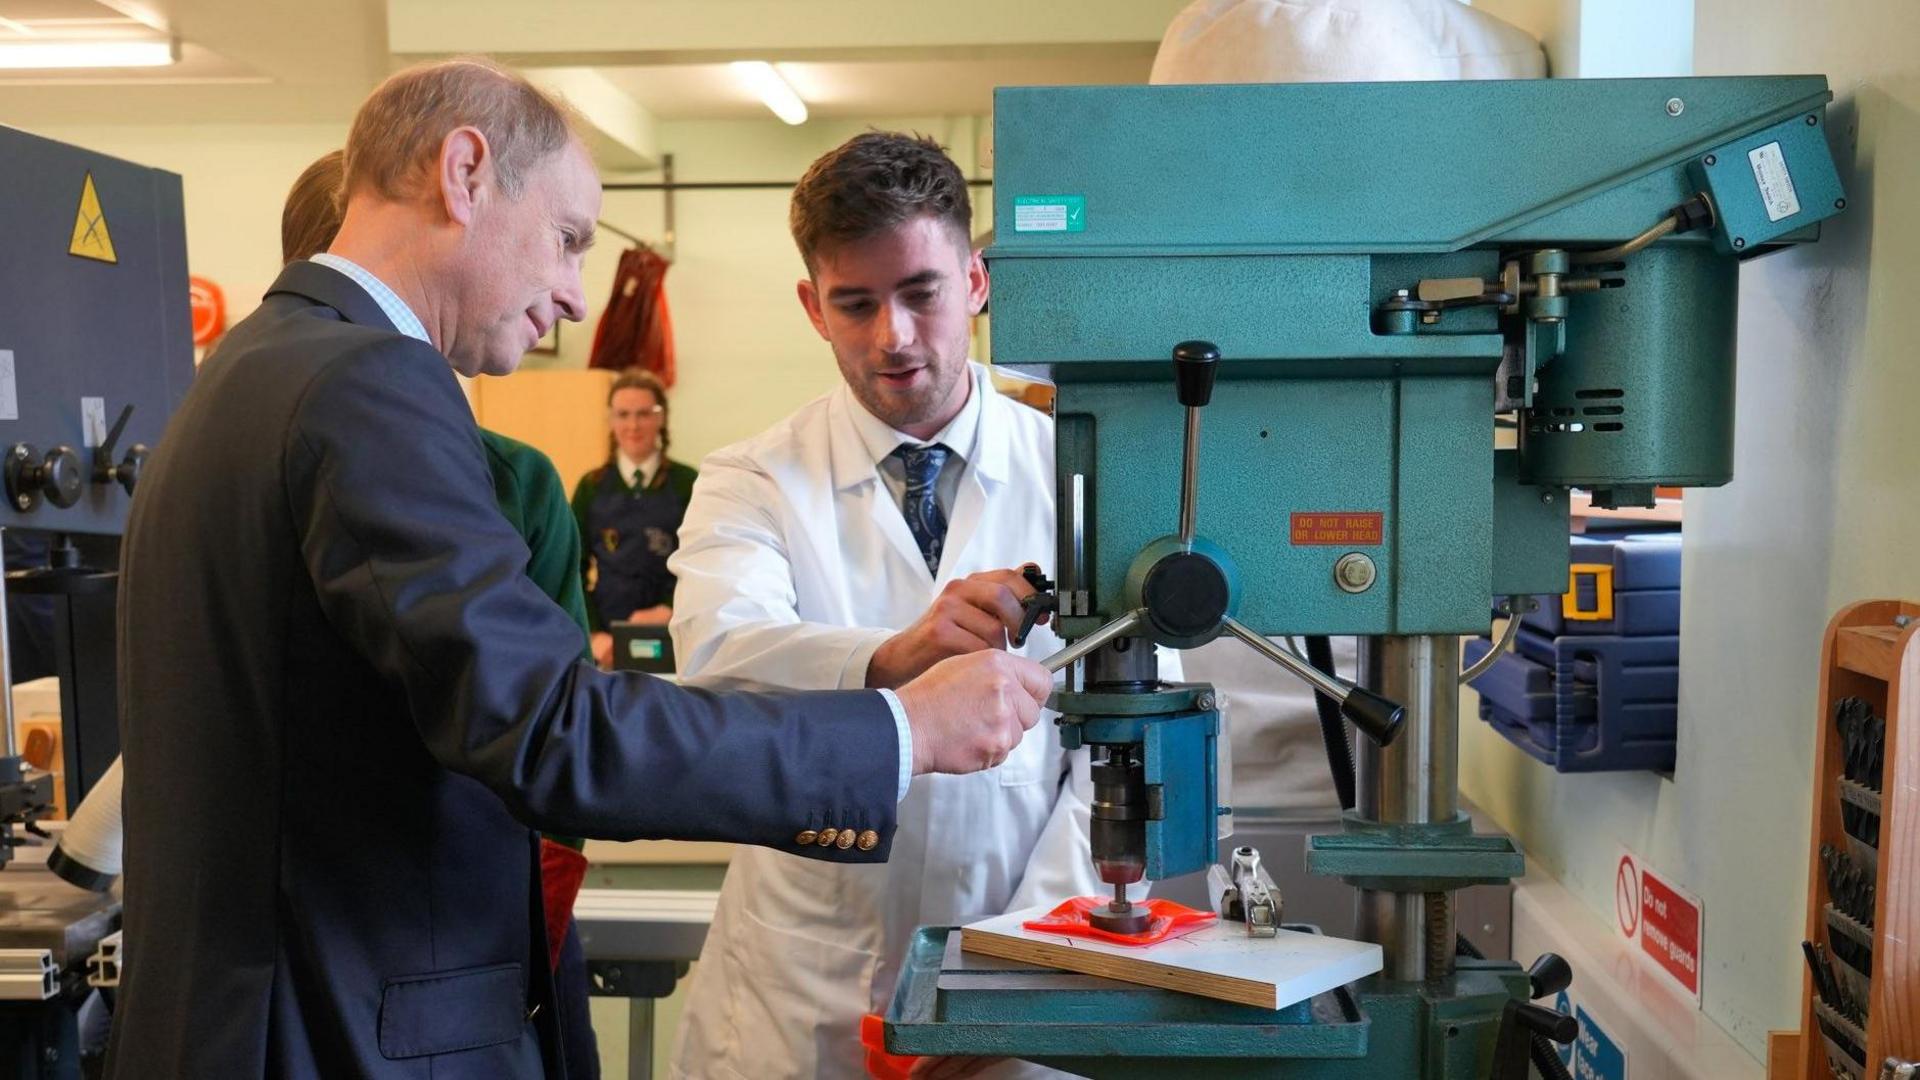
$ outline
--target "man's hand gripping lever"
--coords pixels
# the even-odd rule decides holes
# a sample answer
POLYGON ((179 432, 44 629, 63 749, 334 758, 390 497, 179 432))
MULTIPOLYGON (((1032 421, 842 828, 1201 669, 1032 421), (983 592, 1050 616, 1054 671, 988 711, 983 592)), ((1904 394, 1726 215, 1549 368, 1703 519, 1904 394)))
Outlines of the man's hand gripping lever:
POLYGON ((1006 652, 988 650, 942 660, 896 691, 912 732, 913 773, 972 773, 1000 765, 1018 746, 1025 732, 1033 727, 1052 690, 1052 674, 1038 663, 1006 652))

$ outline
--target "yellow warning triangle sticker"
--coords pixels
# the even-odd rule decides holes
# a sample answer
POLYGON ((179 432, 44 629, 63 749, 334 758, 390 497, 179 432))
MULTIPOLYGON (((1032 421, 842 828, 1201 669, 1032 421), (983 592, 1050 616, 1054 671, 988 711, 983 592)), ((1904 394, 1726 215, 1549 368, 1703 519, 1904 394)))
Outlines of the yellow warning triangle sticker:
POLYGON ((90 172, 85 177, 69 250, 69 254, 116 264, 117 258, 104 215, 90 172))

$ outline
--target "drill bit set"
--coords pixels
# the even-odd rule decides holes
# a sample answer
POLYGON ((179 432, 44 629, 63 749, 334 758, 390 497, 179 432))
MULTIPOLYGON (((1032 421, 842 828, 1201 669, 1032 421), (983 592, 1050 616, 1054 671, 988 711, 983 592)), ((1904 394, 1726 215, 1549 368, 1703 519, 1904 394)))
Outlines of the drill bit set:
POLYGON ((1864 698, 1846 697, 1836 703, 1832 719, 1840 739, 1842 768, 1836 783, 1846 847, 1823 842, 1818 851, 1828 900, 1824 907, 1827 943, 1801 942, 1814 988, 1814 1017, 1826 1045, 1828 1064, 1836 1077, 1863 1077, 1867 1058, 1867 1028, 1871 986, 1886 722, 1864 698))

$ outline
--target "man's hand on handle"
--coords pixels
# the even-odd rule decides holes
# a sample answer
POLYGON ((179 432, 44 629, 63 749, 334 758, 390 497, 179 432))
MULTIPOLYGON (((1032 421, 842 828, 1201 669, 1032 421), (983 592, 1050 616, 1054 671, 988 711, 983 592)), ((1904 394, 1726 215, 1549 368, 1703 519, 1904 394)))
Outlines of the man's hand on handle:
POLYGON ((982 572, 949 582, 926 612, 908 627, 882 643, 869 660, 866 684, 871 688, 899 688, 944 659, 984 650, 1005 650, 1009 635, 1018 631, 1023 620, 1022 600, 1035 591, 1017 568, 982 572))
POLYGON ((913 773, 971 773, 999 765, 1018 745, 1024 733, 1035 724, 1052 688, 1052 676, 1044 667, 1028 659, 1001 651, 987 650, 942 660, 896 691, 912 732, 913 773))

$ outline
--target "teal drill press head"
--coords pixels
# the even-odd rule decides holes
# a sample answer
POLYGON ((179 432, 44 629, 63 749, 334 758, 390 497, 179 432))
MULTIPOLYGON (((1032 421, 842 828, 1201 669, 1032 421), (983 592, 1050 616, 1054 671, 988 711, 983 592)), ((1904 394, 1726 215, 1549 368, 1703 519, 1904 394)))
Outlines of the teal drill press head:
MULTIPOLYGON (((1825 79, 1797 77, 1003 89, 996 94, 993 360, 1055 380, 1063 594, 1086 600, 1061 612, 1069 639, 1140 605, 1170 520, 1181 520, 1181 457, 1165 451, 1185 417, 1166 359, 1177 344, 1212 342, 1206 452, 1192 486, 1209 541, 1233 568, 1225 590, 1237 619, 1263 634, 1446 634, 1484 631, 1492 596, 1564 591, 1567 488, 1589 488, 1600 505, 1649 501, 1655 485, 1712 486, 1730 479, 1738 263, 1807 238, 1846 204, 1824 136, 1825 79), (1496 464, 1496 414, 1519 428, 1511 464, 1496 464)), ((1220 578, 1169 562, 1164 572, 1219 596, 1220 578)), ((1204 639, 1188 624, 1156 624, 1158 641, 1204 639)))

